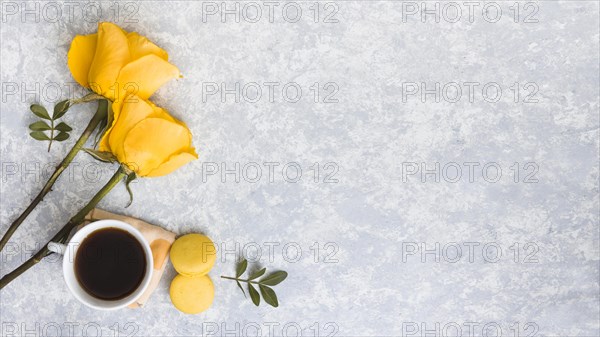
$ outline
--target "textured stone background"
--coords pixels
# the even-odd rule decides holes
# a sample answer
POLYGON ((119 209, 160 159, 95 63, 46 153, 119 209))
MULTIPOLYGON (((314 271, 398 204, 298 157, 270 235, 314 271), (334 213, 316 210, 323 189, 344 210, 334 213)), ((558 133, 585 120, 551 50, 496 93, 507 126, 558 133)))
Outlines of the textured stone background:
MULTIPOLYGON (((174 272, 171 266, 145 309, 98 312, 80 305, 67 291, 56 258, 40 264, 0 292, 2 335, 115 335, 294 336, 299 328, 303 336, 364 336, 419 335, 437 327, 436 336, 451 334, 458 326, 464 335, 492 335, 499 326, 503 336, 599 336, 599 200, 598 196, 599 100, 599 9, 597 1, 542 1, 534 3, 514 2, 493 2, 482 15, 483 2, 477 2, 471 19, 466 4, 458 2, 463 16, 453 24, 456 8, 440 2, 440 21, 427 14, 423 23, 411 3, 380 1, 294 2, 283 16, 284 2, 276 2, 272 19, 264 2, 239 2, 241 17, 210 15, 214 2, 162 1, 93 4, 52 2, 27 3, 3 1, 1 29, 1 219, 3 231, 37 192, 51 166, 62 158, 74 140, 55 145, 51 153, 27 135, 27 125, 35 120, 27 108, 35 100, 49 107, 57 100, 80 94, 66 67, 66 53, 73 35, 93 32, 99 19, 112 21, 148 36, 167 50, 186 77, 163 87, 152 99, 189 124, 201 159, 165 178, 138 180, 133 186, 136 201, 126 210, 127 194, 121 185, 100 203, 103 208, 157 223, 177 233, 206 232, 219 245, 220 259, 212 273, 217 295, 211 310, 191 317, 173 309, 167 291, 174 272), (233 273, 237 251, 245 253, 259 265, 287 270, 291 277, 277 288, 281 307, 255 306, 241 295, 235 284, 218 278, 233 273), (464 90, 459 102, 450 102, 451 94, 402 97, 411 83, 423 83, 429 89, 455 81, 466 90, 465 82, 480 82, 471 101, 464 90), (252 84, 236 103, 234 95, 206 95, 214 84, 233 88, 255 82, 264 88, 256 103, 252 84), (403 178, 407 163, 426 163, 428 170, 440 163, 440 172, 423 176, 419 173, 403 178), (298 102, 286 102, 281 89, 287 82, 299 85, 303 92, 298 102), (503 90, 498 102, 487 102, 482 95, 482 86, 494 82, 503 90), (246 174, 221 176, 222 169, 234 170, 237 162, 246 174), (502 168, 502 176, 496 183, 494 167, 482 175, 485 164, 502 168), (458 163, 463 175, 454 183, 455 172, 447 163, 458 163), (336 102, 322 102, 337 85, 336 102), (271 100, 265 82, 278 82, 271 100), (467 162, 478 163, 471 182, 467 162), (302 178, 294 184, 295 166, 302 168, 302 178), (278 163, 270 180, 267 162, 278 163), (318 104, 310 86, 319 82, 318 104), (500 19, 494 22, 496 5, 503 9, 500 19), (296 5, 302 9, 298 22, 294 22, 296 5), (256 5, 262 9, 261 19, 255 21, 256 5), (263 175, 254 183, 256 164, 263 175), (320 168, 316 183, 314 162, 320 168), (216 164, 220 172, 208 175, 216 164), (455 259, 458 245, 463 255, 455 259)), ((115 168, 81 156, 14 237, 2 258, 2 274, 15 267, 44 242, 100 188, 115 168)), ((92 104, 73 108, 65 118, 79 134, 95 108, 92 104)))

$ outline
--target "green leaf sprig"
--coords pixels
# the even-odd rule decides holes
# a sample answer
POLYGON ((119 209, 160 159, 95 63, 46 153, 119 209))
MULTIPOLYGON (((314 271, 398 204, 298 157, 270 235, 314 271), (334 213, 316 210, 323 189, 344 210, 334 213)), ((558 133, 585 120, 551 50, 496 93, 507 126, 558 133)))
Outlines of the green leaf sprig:
POLYGON ((279 305, 275 291, 271 287, 280 283, 286 279, 288 275, 286 271, 277 271, 261 278, 259 281, 254 281, 266 273, 266 268, 263 268, 250 274, 247 279, 243 279, 239 278, 244 274, 248 266, 248 262, 244 257, 238 264, 236 268, 236 277, 220 276, 224 279, 236 280, 237 285, 246 298, 246 294, 240 282, 245 282, 248 286, 248 292, 253 303, 258 307, 260 303, 261 295, 266 303, 274 307, 278 307, 279 305), (260 294, 253 285, 253 284, 258 285, 260 292, 260 294))
MULTIPOLYGON (((78 99, 69 99, 61 101, 55 105, 52 117, 42 105, 36 104, 31 105, 30 109, 33 114, 42 119, 29 125, 29 129, 31 130, 30 136, 35 139, 41 141, 49 141, 48 150, 49 153, 53 141, 57 141, 62 142, 70 137, 69 133, 73 129, 63 121, 55 125, 55 121, 59 119, 65 115, 69 108, 77 104, 90 102, 96 100, 103 99, 103 96, 94 93, 90 93, 78 99), (50 121, 50 126, 46 121, 44 120, 50 121), (49 136, 45 131, 49 131, 49 136)), ((106 121, 104 121, 103 125, 101 129, 106 127, 106 121)))
POLYGON ((70 136, 69 132, 73 130, 69 125, 63 122, 54 123, 66 113, 72 104, 70 100, 64 100, 55 105, 52 117, 43 106, 36 104, 31 105, 30 109, 32 113, 42 119, 29 125, 29 129, 31 130, 30 136, 35 139, 41 141, 49 141, 48 150, 49 153, 53 141, 57 141, 61 142, 68 139, 70 136), (49 125, 46 120, 50 122, 49 125))

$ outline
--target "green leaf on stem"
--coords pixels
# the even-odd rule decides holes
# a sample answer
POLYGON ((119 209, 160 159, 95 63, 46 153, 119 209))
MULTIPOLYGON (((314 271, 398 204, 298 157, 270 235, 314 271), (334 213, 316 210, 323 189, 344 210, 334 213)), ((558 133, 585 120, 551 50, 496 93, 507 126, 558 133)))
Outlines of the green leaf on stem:
POLYGON ((95 149, 98 145, 101 138, 108 128, 107 125, 107 119, 102 119, 104 120, 101 120, 98 126, 98 130, 94 138, 93 146, 95 149))
POLYGON ((284 271, 278 271, 273 273, 272 273, 265 277, 260 280, 259 283, 265 285, 274 286, 280 283, 287 278, 288 274, 284 271))
POLYGON ((55 120, 56 120, 64 115, 72 104, 70 100, 63 100, 55 105, 53 115, 51 117, 46 109, 41 105, 37 104, 33 104, 29 107, 32 113, 41 118, 50 121, 50 125, 42 120, 29 125, 29 129, 35 132, 29 133, 35 140, 45 141, 49 141, 48 148, 49 152, 53 141, 57 141, 61 142, 67 140, 70 136, 69 132, 73 129, 64 122, 62 122, 55 126, 55 120), (41 131, 50 131, 48 136, 41 131))
POLYGON ((112 120, 113 114, 112 109, 109 109, 109 105, 107 100, 100 100, 98 103, 98 111, 106 111, 106 117, 100 123, 93 143, 95 148, 97 147, 101 138, 108 129, 112 124, 112 120))
POLYGON ((104 99, 104 97, 95 93, 90 93, 85 96, 78 99, 73 100, 71 105, 83 103, 91 102, 91 101, 104 99))
POLYGON ((246 270, 248 263, 248 262, 245 258, 241 260, 236 269, 236 278, 239 278, 246 270))
POLYGON ((52 119, 58 119, 60 118, 67 112, 71 105, 71 101, 67 99, 60 102, 55 105, 53 114, 52 119))
POLYGON ((38 121, 29 125, 29 129, 33 131, 43 131, 50 130, 51 128, 46 122, 42 121, 38 121))
POLYGON ((274 307, 278 307, 278 300, 275 291, 271 288, 260 284, 259 286, 261 294, 265 301, 265 302, 274 307))
POLYGON ((117 161, 116 157, 110 152, 108 152, 98 151, 93 149, 83 148, 82 150, 89 154, 90 155, 94 158, 100 161, 109 163, 113 163, 117 161))
POLYGON ((236 280, 236 282, 239 288, 242 292, 244 294, 245 298, 247 298, 246 294, 240 282, 236 280))
POLYGON ((251 283, 248 283, 248 290, 253 303, 256 305, 254 306, 259 306, 260 302, 260 296, 257 290, 253 287, 251 283))
POLYGON ((50 120, 52 119, 48 113, 48 111, 42 106, 37 104, 32 104, 30 107, 30 111, 31 109, 32 113, 39 117, 45 119, 50 120))
POLYGON ((31 137, 37 140, 43 141, 44 140, 50 140, 50 139, 44 132, 40 131, 33 131, 35 132, 31 132, 30 135, 31 137))
POLYGON ((60 142, 65 140, 69 138, 69 133, 65 132, 61 132, 52 139, 60 142))
POLYGON ((61 131, 64 132, 68 132, 73 130, 70 126, 63 122, 60 122, 56 127, 55 125, 55 130, 61 131))
MULTIPOLYGON (((114 120, 114 113, 113 106, 112 102, 110 105, 110 109, 108 106, 108 102, 105 101, 106 105, 105 107, 107 110, 107 125, 108 127, 112 126, 112 124, 114 120)), ((99 103, 102 104, 102 103, 103 102, 99 103)))
POLYGON ((253 281, 266 274, 266 268, 262 268, 249 273, 249 277, 246 279, 239 278, 245 273, 248 268, 248 262, 242 255, 241 259, 236 267, 236 277, 222 276, 220 277, 224 279, 235 280, 238 287, 247 299, 245 291, 241 284, 241 281, 247 283, 248 291, 252 301, 258 307, 261 301, 260 299, 261 295, 265 302, 274 307, 278 307, 279 303, 275 291, 268 286, 272 286, 277 285, 287 278, 288 274, 284 271, 277 271, 262 278, 263 280, 253 281), (255 285, 259 285, 260 293, 256 290, 255 285))
POLYGON ((125 179, 126 188, 130 198, 129 202, 126 206, 125 208, 129 207, 132 204, 133 200, 133 193, 130 187, 130 183, 137 178, 137 176, 135 172, 130 172, 125 179))
POLYGON ((262 276, 266 271, 266 268, 263 268, 251 274, 249 278, 247 279, 252 280, 253 280, 257 278, 262 276))

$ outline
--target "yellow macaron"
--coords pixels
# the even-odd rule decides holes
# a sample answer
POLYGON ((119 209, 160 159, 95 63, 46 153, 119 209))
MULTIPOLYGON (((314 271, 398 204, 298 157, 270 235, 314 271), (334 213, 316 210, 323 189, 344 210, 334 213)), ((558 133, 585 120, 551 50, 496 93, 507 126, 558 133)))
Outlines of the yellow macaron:
POLYGON ((197 276, 207 274, 212 268, 216 261, 216 249, 211 239, 204 235, 200 234, 187 234, 177 239, 173 244, 170 251, 170 259, 176 271, 185 276, 197 276))
POLYGON ((215 295, 215 291, 213 283, 208 275, 205 275, 189 277, 182 275, 177 275, 173 280, 170 287, 170 297, 173 304, 178 310, 188 314, 196 314, 204 311, 210 307, 213 301, 215 295))

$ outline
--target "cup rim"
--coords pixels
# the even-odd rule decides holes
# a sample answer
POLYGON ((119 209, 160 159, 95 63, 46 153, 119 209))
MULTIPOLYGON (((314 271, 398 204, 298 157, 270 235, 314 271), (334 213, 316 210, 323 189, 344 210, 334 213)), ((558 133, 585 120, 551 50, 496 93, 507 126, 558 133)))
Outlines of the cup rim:
POLYGON ((79 301, 89 307, 101 310, 113 310, 125 307, 135 302, 146 290, 150 284, 154 268, 152 252, 149 243, 138 229, 127 223, 119 220, 109 219, 95 221, 80 228, 73 236, 66 245, 65 255, 63 258, 63 277, 72 295, 79 301), (75 272, 75 260, 79 246, 88 236, 98 230, 106 228, 117 228, 126 231, 134 236, 142 246, 145 253, 146 261, 146 271, 141 284, 136 290, 126 297, 122 299, 113 301, 99 299, 95 298, 82 287, 76 277, 75 272), (82 292, 99 302, 101 302, 106 305, 100 305, 91 302, 82 295, 82 292))

